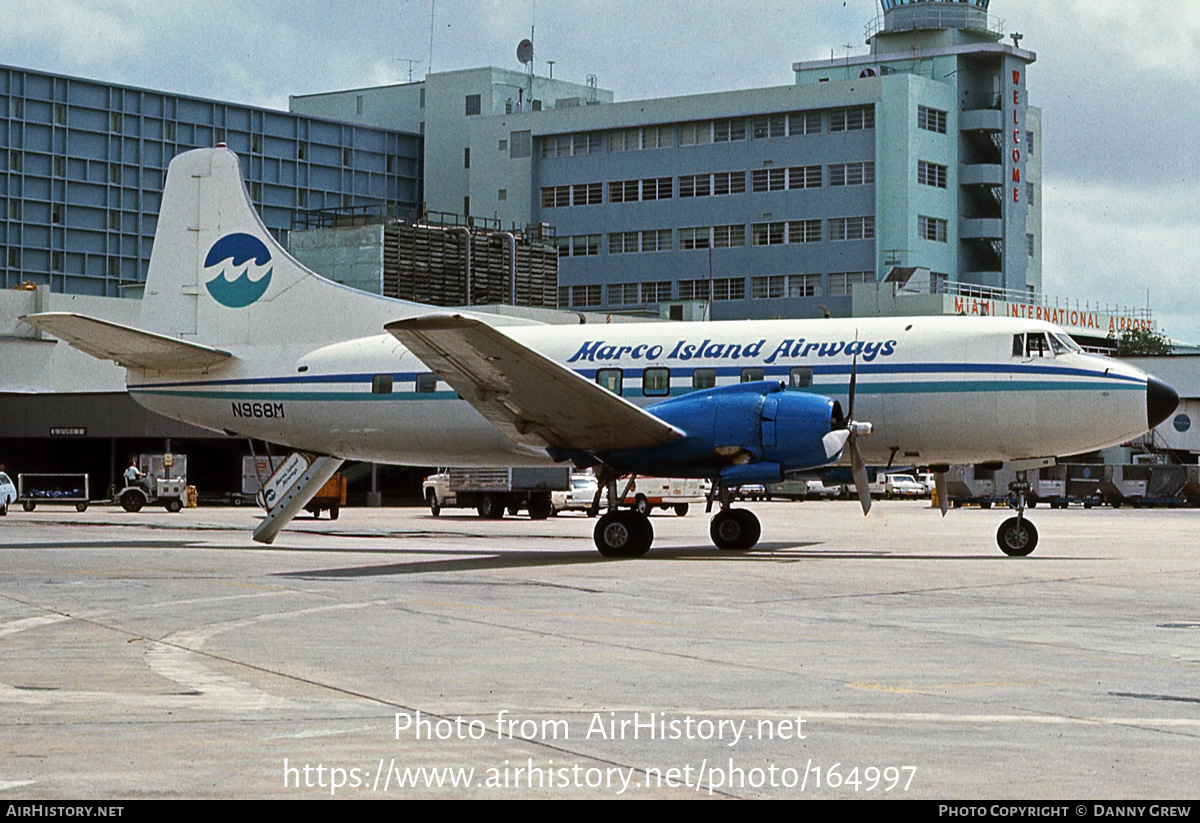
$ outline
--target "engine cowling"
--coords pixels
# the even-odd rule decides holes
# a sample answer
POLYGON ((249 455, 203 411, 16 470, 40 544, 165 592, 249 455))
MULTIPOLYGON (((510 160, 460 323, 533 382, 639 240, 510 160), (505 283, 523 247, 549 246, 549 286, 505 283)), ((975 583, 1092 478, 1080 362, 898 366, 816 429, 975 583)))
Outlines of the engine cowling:
POLYGON ((667 446, 610 453, 605 461, 635 473, 677 476, 718 477, 727 485, 781 481, 786 474, 826 465, 837 459, 841 452, 829 456, 823 437, 840 424, 841 413, 832 397, 785 389, 776 381, 760 381, 692 392, 648 407, 647 411, 687 433, 685 438, 667 446))

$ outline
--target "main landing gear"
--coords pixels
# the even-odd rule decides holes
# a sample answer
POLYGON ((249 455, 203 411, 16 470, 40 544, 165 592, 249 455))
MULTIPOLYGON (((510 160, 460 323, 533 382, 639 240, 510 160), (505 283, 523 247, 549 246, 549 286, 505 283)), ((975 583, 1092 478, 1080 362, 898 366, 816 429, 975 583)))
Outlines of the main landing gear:
POLYGON ((1033 523, 1023 517, 1027 502, 1027 495, 1032 491, 1025 472, 1020 472, 1016 481, 1010 484, 1010 491, 1013 497, 1013 504, 1017 511, 1016 516, 1009 518, 1002 523, 997 532, 997 541, 1001 550, 1008 556, 1027 556, 1036 548, 1038 541, 1038 532, 1033 523))
MULTIPOLYGON (((593 502, 593 513, 598 512, 601 496, 606 488, 610 507, 598 520, 594 529, 594 542, 600 553, 608 558, 634 558, 643 556, 649 551, 654 539, 653 529, 648 515, 634 508, 624 509, 618 507, 615 502, 624 499, 624 494, 618 494, 617 477, 613 471, 603 469, 600 478, 600 487, 593 502)), ((718 488, 710 496, 707 507, 710 511, 714 499, 719 498, 721 509, 713 518, 710 527, 710 536, 718 549, 733 551, 749 550, 757 543, 761 535, 761 525, 757 517, 748 510, 731 508, 732 489, 718 488)))

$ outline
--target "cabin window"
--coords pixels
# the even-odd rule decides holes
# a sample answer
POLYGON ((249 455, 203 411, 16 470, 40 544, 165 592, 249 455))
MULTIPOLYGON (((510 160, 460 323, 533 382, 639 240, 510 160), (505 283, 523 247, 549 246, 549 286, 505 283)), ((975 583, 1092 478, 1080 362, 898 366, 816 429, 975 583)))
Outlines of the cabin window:
POLYGON ((667 396, 670 392, 670 373, 668 368, 662 367, 656 367, 643 370, 642 390, 644 396, 667 396))
POLYGON ((392 393, 394 380, 393 375, 389 374, 378 374, 373 376, 372 381, 372 394, 388 394, 392 393))
POLYGON ((760 367, 748 367, 741 370, 740 381, 742 383, 760 381, 764 379, 764 370, 760 367))
POLYGON ((792 367, 789 373, 789 387, 795 389, 810 387, 812 380, 812 367, 792 367))
POLYGON ((709 368, 702 368, 693 370, 692 379, 692 388, 696 390, 714 388, 716 384, 716 374, 715 369, 709 368))
POLYGON ((601 369, 597 371, 596 383, 618 395, 622 395, 622 377, 623 373, 621 369, 601 369))
POLYGON ((430 372, 416 375, 415 386, 415 392, 425 394, 431 394, 435 392, 437 383, 437 375, 430 372))

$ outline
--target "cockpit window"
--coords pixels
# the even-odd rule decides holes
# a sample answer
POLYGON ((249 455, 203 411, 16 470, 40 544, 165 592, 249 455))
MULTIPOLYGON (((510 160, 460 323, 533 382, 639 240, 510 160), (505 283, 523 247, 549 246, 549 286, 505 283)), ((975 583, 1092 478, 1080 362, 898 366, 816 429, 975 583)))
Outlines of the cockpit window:
POLYGON ((1026 357, 1030 358, 1035 357, 1048 357, 1053 356, 1047 337, 1044 333, 1026 333, 1026 357))
POLYGON ((1054 341, 1056 341, 1055 349, 1056 353, 1066 353, 1059 349, 1059 344, 1067 351, 1078 353, 1082 353, 1082 348, 1072 339, 1068 335, 1056 333, 1052 336, 1054 341))

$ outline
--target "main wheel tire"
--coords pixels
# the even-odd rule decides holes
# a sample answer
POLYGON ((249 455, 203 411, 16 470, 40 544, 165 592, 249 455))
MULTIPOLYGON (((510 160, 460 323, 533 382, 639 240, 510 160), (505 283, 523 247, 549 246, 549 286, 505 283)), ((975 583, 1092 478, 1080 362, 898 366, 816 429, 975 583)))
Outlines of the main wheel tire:
POLYGON ((178 513, 182 508, 182 503, 178 498, 173 498, 166 502, 165 505, 166 510, 171 513, 178 513))
POLYGON ((125 511, 132 513, 138 513, 146 502, 143 496, 137 492, 132 490, 124 493, 120 499, 121 504, 125 511))
POLYGON ((477 508, 479 515, 486 519, 503 519, 506 502, 502 496, 492 494, 488 494, 483 496, 477 508))
POLYGON ((534 520, 544 520, 551 516, 554 512, 552 498, 547 494, 536 494, 531 496, 528 505, 528 510, 530 518, 534 520))
POLYGON ((594 530, 594 541, 597 548, 603 556, 611 558, 630 558, 641 557, 647 553, 653 541, 653 531, 648 518, 630 510, 618 510, 608 512, 599 518, 594 530))
POLYGON ((428 491, 428 501, 432 517, 438 517, 442 509, 441 505, 438 502, 436 494, 433 490, 428 491))
POLYGON ((1033 552, 1038 542, 1038 533, 1036 528, 1028 519, 1012 517, 1002 523, 997 533, 997 541, 1000 548, 1006 555, 1021 557, 1026 556, 1033 552))
POLYGON ((710 535, 715 545, 721 550, 738 551, 750 549, 757 543, 761 533, 761 525, 756 516, 751 511, 744 509, 727 509, 714 516, 710 525, 710 535))
POLYGON ((686 516, 689 510, 689 504, 685 503, 677 504, 673 507, 676 515, 680 517, 686 516))

